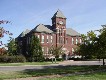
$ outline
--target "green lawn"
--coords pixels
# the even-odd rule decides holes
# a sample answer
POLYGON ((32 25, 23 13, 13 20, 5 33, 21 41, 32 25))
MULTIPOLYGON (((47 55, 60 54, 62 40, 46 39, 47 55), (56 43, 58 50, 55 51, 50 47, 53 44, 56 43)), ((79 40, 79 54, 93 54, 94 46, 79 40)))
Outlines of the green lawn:
POLYGON ((79 75, 70 76, 64 77, 54 78, 44 79, 40 79, 43 80, 106 80, 106 72, 98 72, 96 73, 91 74, 79 75))
POLYGON ((93 71, 102 70, 106 70, 106 66, 105 67, 93 66, 65 66, 67 67, 54 68, 56 67, 47 69, 35 70, 28 70, 17 72, 10 72, 6 71, 0 72, 0 80, 7 79, 18 78, 31 77, 42 76, 51 75, 55 75, 59 74, 57 75, 62 75, 62 76, 61 78, 46 79, 43 80, 105 80, 106 78, 106 71, 105 72, 103 71, 102 73, 102 71, 94 73, 91 72, 93 71), (72 76, 63 76, 64 74, 72 74, 72 76), (78 73, 84 73, 83 75, 81 74, 75 74, 78 73), (88 73, 89 72, 91 73, 88 73))
POLYGON ((0 63, 0 66, 16 66, 29 65, 43 65, 54 64, 58 64, 58 62, 54 63, 50 62, 26 62, 24 63, 0 63))

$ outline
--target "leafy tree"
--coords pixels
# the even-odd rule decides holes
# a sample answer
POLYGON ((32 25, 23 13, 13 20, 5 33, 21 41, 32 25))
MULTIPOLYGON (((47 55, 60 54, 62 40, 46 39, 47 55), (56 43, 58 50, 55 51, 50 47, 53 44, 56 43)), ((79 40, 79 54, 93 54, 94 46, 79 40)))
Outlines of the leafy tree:
POLYGON ((30 45, 29 52, 30 61, 34 62, 35 61, 42 61, 43 59, 43 54, 41 45, 39 39, 34 35, 33 34, 30 41, 30 45))
POLYGON ((78 46, 78 48, 77 52, 81 54, 80 55, 84 56, 85 57, 90 56, 88 57, 93 57, 94 59, 93 55, 94 56, 98 58, 102 58, 103 60, 103 65, 105 65, 104 59, 106 58, 106 25, 103 25, 103 28, 99 30, 95 30, 100 32, 100 33, 97 37, 96 34, 95 35, 93 31, 88 32, 86 37, 85 35, 84 37, 84 34, 82 37, 83 43, 78 46))
MULTIPOLYGON (((4 37, 4 34, 6 34, 10 36, 13 35, 13 34, 6 30, 2 27, 0 26, 0 39, 4 37)), ((10 21, 2 20, 0 20, 0 25, 2 24, 6 24, 10 23, 10 21)), ((2 43, 4 42, 0 41, 0 42, 0 46, 5 45, 7 45, 2 43)))
POLYGON ((82 43, 80 44, 78 44, 78 46, 76 50, 78 51, 75 51, 76 53, 82 56, 82 58, 84 58, 89 59, 94 58, 95 49, 94 48, 96 47, 94 47, 96 36, 96 35, 93 31, 89 31, 88 33, 87 31, 87 35, 82 34, 81 36, 82 38, 82 43))
MULTIPOLYGON (((51 46, 49 50, 49 54, 52 54, 55 58, 55 60, 56 62, 56 58, 60 58, 58 57, 64 53, 63 49, 62 51, 62 46, 54 47, 56 46, 51 46)), ((53 61, 53 60, 52 59, 52 61, 53 61)))
POLYGON ((103 65, 105 65, 104 58, 106 58, 106 25, 103 25, 103 28, 99 30, 100 34, 97 39, 97 41, 95 45, 96 45, 97 55, 98 56, 101 58, 103 58, 103 65))
POLYGON ((15 39, 11 39, 9 43, 8 44, 8 54, 11 55, 18 55, 17 50, 17 45, 15 41, 15 39))

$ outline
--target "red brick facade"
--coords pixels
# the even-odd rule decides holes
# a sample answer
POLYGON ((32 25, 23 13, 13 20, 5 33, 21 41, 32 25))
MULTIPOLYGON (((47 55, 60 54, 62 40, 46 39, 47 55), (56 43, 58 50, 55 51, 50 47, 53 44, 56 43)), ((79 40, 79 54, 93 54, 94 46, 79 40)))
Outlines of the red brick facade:
MULTIPOLYGON (((52 26, 49 26, 48 30, 49 29, 52 31, 54 31, 50 33, 45 31, 37 31, 37 29, 35 28, 36 30, 34 31, 33 31, 34 29, 28 32, 29 33, 24 33, 25 35, 21 37, 18 37, 18 44, 22 47, 24 48, 20 48, 20 52, 22 52, 27 53, 28 51, 28 44, 30 44, 30 38, 31 34, 35 34, 39 39, 41 43, 43 52, 45 53, 43 54, 47 57, 49 56, 48 51, 49 49, 52 45, 57 47, 58 46, 63 46, 63 49, 67 50, 66 54, 69 55, 70 58, 73 53, 74 49, 76 46, 76 44, 81 43, 81 39, 80 34, 75 31, 72 30, 72 32, 68 32, 67 33, 66 22, 66 18, 59 16, 61 17, 56 16, 52 17, 52 26), (73 34, 70 35, 70 33, 71 33, 73 32, 73 34)), ((39 28, 41 26, 46 26, 42 24, 38 25, 37 28, 39 28)), ((58 16, 58 13, 57 14, 58 16)), ((42 28, 43 30, 43 27, 42 28)))

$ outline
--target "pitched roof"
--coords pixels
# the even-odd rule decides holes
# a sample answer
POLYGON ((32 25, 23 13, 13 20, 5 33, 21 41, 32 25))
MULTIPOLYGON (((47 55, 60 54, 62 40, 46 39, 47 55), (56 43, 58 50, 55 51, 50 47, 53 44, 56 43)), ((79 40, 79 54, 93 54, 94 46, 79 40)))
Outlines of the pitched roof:
POLYGON ((21 33, 18 37, 23 37, 28 33, 32 30, 30 30, 27 29, 21 33))
POLYGON ((57 11, 52 18, 60 17, 61 18, 66 18, 60 10, 58 9, 57 11))
POLYGON ((71 28, 66 28, 66 34, 70 35, 71 36, 80 36, 80 33, 79 33, 71 28))
MULTIPOLYGON (((51 33, 54 32, 48 28, 47 25, 40 24, 36 26, 32 31, 40 32, 44 32, 51 33)), ((49 27, 50 27, 50 26, 49 25, 49 27)))

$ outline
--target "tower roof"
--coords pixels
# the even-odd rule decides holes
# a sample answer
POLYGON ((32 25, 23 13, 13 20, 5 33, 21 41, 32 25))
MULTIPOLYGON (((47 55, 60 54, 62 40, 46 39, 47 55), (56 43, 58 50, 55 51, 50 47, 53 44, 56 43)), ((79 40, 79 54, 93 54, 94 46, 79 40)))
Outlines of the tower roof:
POLYGON ((62 12, 58 9, 56 13, 54 14, 52 18, 60 17, 61 18, 66 18, 62 12))

